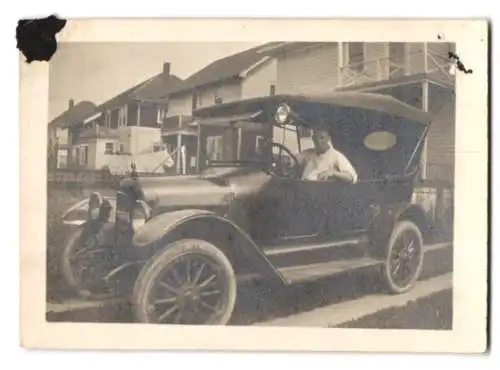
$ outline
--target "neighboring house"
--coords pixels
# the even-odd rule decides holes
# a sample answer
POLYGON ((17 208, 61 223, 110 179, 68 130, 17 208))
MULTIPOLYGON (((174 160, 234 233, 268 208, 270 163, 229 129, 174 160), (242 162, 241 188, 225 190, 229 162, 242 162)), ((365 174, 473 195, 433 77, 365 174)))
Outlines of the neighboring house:
POLYGON ((143 82, 142 82, 100 105, 72 128, 72 167, 97 170, 107 167, 116 167, 117 163, 127 163, 144 154, 162 150, 161 126, 165 118, 168 107, 167 97, 170 90, 176 87, 182 80, 170 73, 170 63, 164 63, 162 72, 143 82))
POLYGON ((72 148, 71 135, 71 129, 72 125, 82 120, 94 111, 96 107, 92 102, 86 101, 82 101, 75 105, 72 98, 69 102, 68 109, 63 113, 51 121, 48 125, 48 166, 49 170, 67 168, 69 163, 70 156, 72 148))
POLYGON ((263 46, 259 52, 276 58, 278 64, 276 90, 277 94, 305 94, 326 93, 334 91, 357 91, 376 92, 391 95, 398 99, 431 113, 434 117, 433 124, 430 129, 423 157, 422 175, 426 179, 440 179, 452 182, 454 169, 454 114, 455 110, 454 77, 448 73, 447 55, 449 51, 453 51, 454 45, 445 43, 371 43, 355 42, 349 43, 283 42, 263 46))
MULTIPOLYGON (((173 150, 184 147, 186 162, 184 166, 178 156, 177 168, 183 167, 188 171, 196 169, 197 164, 198 130, 192 123, 192 112, 196 109, 222 103, 255 97, 273 95, 276 89, 277 69, 277 64, 274 58, 258 53, 259 48, 254 48, 217 60, 190 76, 170 92, 167 118, 163 125, 163 132, 164 142, 173 150)), ((221 158, 227 155, 222 144, 228 140, 223 140, 222 133, 202 138, 208 146, 208 155, 213 158, 221 158)), ((256 139, 247 135, 246 139, 240 137, 240 140, 251 142, 252 147, 256 145, 256 139)), ((240 136, 246 134, 239 132, 240 136)))

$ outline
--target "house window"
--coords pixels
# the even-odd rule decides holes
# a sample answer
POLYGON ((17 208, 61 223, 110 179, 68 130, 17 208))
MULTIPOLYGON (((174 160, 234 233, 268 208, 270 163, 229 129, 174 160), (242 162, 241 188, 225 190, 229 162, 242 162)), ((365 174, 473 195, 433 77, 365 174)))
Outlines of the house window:
POLYGON ((258 154, 263 154, 264 137, 259 135, 257 137, 256 135, 255 149, 255 153, 258 154))
POLYGON ((192 98, 192 111, 196 110, 198 106, 198 98, 197 93, 193 93, 192 98))
POLYGON ((153 152, 159 152, 163 150, 164 150, 164 145, 162 144, 156 143, 158 144, 153 144, 153 152))
POLYGON ((121 107, 118 111, 118 127, 126 127, 127 125, 127 110, 128 112, 127 106, 123 106, 125 107, 121 107))
POLYGON ((74 148, 74 154, 73 154, 76 164, 79 165, 80 163, 80 151, 79 147, 75 147, 77 148, 74 148))
POLYGON ((358 71, 363 71, 365 62, 365 46, 363 42, 351 42, 353 43, 348 43, 347 48, 347 63, 350 69, 358 71))
POLYGON ((157 110, 157 123, 160 127, 164 121, 166 113, 165 110, 166 109, 162 107, 158 107, 157 110))
POLYGON ((89 150, 88 146, 82 146, 80 151, 79 149, 79 153, 80 155, 79 158, 79 164, 82 165, 86 165, 88 164, 89 150))
POLYGON ((270 87, 270 96, 274 96, 276 93, 276 88, 275 84, 271 84, 270 87))
POLYGON ((60 168, 66 168, 68 163, 68 151, 66 150, 58 150, 57 157, 57 167, 60 168))
POLYGON ((109 128, 111 124, 111 113, 110 111, 106 111, 105 116, 105 127, 109 128))
POLYGON ((407 52, 406 43, 389 43, 390 73, 391 77, 402 76, 406 74, 407 66, 407 52))
POLYGON ((219 96, 215 96, 214 103, 217 104, 222 104, 223 101, 221 97, 219 96))
POLYGON ((114 146, 115 145, 111 142, 107 142, 106 144, 105 142, 105 154, 109 155, 112 154, 113 154, 114 146))
POLYGON ((297 126, 298 128, 298 132, 299 138, 308 138, 312 137, 312 131, 310 128, 302 126, 297 126))
POLYGON ((208 137, 207 138, 207 153, 208 157, 212 160, 222 160, 223 156, 222 153, 223 148, 222 143, 222 136, 210 136, 208 137))

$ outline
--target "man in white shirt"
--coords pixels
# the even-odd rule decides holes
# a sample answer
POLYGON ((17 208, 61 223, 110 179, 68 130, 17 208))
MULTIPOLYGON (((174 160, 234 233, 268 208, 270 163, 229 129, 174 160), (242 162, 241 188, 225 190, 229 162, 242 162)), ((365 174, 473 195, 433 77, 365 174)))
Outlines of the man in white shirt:
POLYGON ((358 177, 354 168, 348 159, 340 152, 333 147, 329 135, 326 131, 315 131, 312 137, 315 148, 303 151, 297 156, 302 169, 302 179, 306 180, 321 181, 329 179, 338 179, 345 182, 354 184, 358 181, 358 177))

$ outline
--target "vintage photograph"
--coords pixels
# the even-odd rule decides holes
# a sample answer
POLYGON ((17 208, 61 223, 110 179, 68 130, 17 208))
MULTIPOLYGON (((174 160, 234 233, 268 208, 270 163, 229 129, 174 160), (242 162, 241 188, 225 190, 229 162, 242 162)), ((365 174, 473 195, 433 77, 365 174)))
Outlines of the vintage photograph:
POLYGON ((47 295, 46 318, 49 322, 112 322, 202 325, 249 325, 452 330, 453 317, 453 204, 455 149, 455 68, 448 55, 455 52, 454 42, 275 42, 257 44, 217 42, 189 43, 62 43, 50 64, 47 163, 47 295))
POLYGON ((21 343, 26 348, 284 351, 443 352, 482 352, 486 347, 488 242, 487 204, 487 24, 478 21, 342 20, 156 20, 70 20, 57 35, 57 49, 48 62, 26 63, 21 55, 22 200, 21 291, 21 343))

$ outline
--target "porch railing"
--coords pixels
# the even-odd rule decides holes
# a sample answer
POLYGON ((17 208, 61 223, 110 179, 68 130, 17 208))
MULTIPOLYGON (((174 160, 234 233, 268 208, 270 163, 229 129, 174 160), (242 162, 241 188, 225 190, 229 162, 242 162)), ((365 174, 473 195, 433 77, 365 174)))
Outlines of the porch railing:
POLYGON ((389 56, 380 58, 366 59, 360 62, 350 63, 340 67, 339 87, 347 87, 359 84, 389 80, 396 78, 420 73, 435 74, 439 75, 439 77, 452 82, 454 78, 448 72, 448 62, 446 57, 431 50, 412 52, 406 54, 406 61, 397 61, 389 56))
POLYGON ((78 133, 78 138, 84 138, 107 137, 112 137, 117 138, 119 137, 119 133, 118 129, 113 129, 105 127, 96 126, 94 127, 81 129, 78 133))

